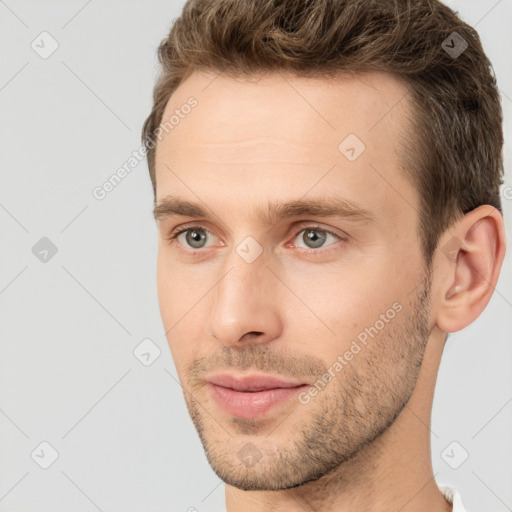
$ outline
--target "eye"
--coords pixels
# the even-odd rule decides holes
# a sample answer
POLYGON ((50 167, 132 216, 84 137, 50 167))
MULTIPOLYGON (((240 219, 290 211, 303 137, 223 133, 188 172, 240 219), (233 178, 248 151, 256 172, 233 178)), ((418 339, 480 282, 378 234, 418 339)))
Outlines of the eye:
POLYGON ((176 239, 180 244, 193 249, 201 249, 206 246, 206 242, 208 235, 212 235, 212 233, 206 229, 200 226, 190 226, 173 233, 167 238, 172 244, 176 239))
MULTIPOLYGON (((303 248, 307 250, 313 250, 324 247, 326 242, 330 238, 335 240, 333 241, 341 240, 341 237, 327 230, 321 228, 317 226, 310 226, 303 229, 295 235, 294 240, 300 239, 298 240, 304 244, 304 246, 297 245, 297 247, 303 248)), ((326 244, 329 246, 334 244, 330 244, 326 244)))

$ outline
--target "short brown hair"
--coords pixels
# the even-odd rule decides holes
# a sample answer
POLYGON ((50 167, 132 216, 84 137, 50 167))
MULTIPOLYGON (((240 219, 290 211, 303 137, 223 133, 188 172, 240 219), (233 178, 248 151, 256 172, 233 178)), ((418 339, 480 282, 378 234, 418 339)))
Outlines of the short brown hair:
POLYGON ((153 138, 155 131, 160 125, 167 102, 178 86, 195 70, 219 71, 231 76, 250 76, 262 72, 290 71, 300 76, 325 77, 341 72, 387 72, 399 77, 407 87, 412 99, 414 133, 404 166, 420 196, 420 234, 424 256, 429 265, 440 236, 456 218, 483 204, 489 204, 501 211, 500 186, 503 182, 502 131, 502 115, 499 92, 491 64, 484 52, 477 32, 438 0, 187 0, 180 17, 175 20, 168 36, 158 47, 158 56, 163 70, 153 91, 153 109, 143 125, 142 138, 146 146, 149 170, 156 199, 155 159, 156 145, 153 138), (468 47, 459 55, 449 51, 456 44, 461 48, 468 47))

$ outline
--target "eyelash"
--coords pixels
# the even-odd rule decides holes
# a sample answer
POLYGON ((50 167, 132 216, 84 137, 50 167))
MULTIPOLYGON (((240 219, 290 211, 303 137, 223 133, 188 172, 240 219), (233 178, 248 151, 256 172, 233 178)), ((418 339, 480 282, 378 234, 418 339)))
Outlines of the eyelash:
MULTIPOLYGON (((170 245, 174 244, 179 235, 188 231, 192 231, 196 229, 204 231, 209 234, 215 236, 211 231, 200 225, 195 224, 183 226, 178 230, 172 231, 166 238, 170 245)), ((331 231, 316 225, 312 225, 303 227, 293 235, 292 239, 295 239, 300 232, 311 230, 317 231, 331 235, 341 241, 345 240, 347 239, 331 231)), ((332 245, 337 245, 334 243, 324 248, 322 247, 317 249, 307 248, 298 248, 303 252, 310 254, 324 254, 330 250, 332 245)), ((196 249, 189 248, 190 254, 194 255, 203 250, 202 248, 196 249)))

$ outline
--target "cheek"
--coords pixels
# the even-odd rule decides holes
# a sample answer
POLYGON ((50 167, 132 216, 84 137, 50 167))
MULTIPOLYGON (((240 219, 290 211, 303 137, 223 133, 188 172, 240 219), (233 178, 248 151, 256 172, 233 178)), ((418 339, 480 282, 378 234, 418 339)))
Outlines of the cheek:
POLYGON ((176 303, 177 288, 173 280, 172 271, 168 266, 164 265, 162 258, 159 253, 157 264, 157 292, 160 312, 166 332, 173 324, 172 318, 173 319, 176 303))
POLYGON ((157 288, 159 307, 163 326, 171 353, 177 367, 180 366, 184 356, 183 352, 186 345, 180 342, 184 335, 181 331, 186 323, 186 313, 190 306, 187 307, 189 300, 187 292, 190 288, 185 287, 182 279, 177 278, 178 273, 167 264, 163 264, 163 259, 159 256, 157 264, 157 288))
POLYGON ((390 313, 394 316, 393 304, 401 303, 409 290, 407 286, 412 282, 406 275, 389 271, 389 262, 374 260, 349 269, 345 267, 332 265, 323 267, 319 266, 313 271, 309 271, 305 268, 300 272, 288 272, 285 279, 295 294, 288 302, 287 314, 289 319, 289 325, 294 325, 298 332, 307 333, 303 340, 309 351, 315 352, 328 364, 338 356, 348 349, 352 341, 361 333, 378 323, 377 327, 381 327, 381 315, 385 315, 391 309, 390 313), (322 354, 317 353, 322 349, 322 354))
POLYGON ((197 288, 194 284, 194 279, 190 275, 190 271, 183 267, 172 262, 165 248, 159 249, 157 261, 157 273, 156 277, 157 285, 157 289, 160 312, 166 331, 178 322, 192 308, 194 303, 198 301, 197 292, 197 288))
POLYGON ((211 347, 205 346, 208 342, 204 329, 204 320, 208 314, 207 301, 203 300, 207 286, 193 286, 199 277, 192 277, 184 268, 177 265, 170 265, 160 254, 157 261, 157 290, 159 306, 163 327, 174 362, 180 376, 187 367, 196 359, 204 355, 211 347))

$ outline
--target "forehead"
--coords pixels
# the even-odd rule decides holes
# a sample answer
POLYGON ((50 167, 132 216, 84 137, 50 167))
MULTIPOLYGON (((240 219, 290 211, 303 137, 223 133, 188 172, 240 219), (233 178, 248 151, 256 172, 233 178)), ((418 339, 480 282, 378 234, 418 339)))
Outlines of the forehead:
POLYGON ((330 78, 304 78, 285 73, 266 74, 260 77, 232 77, 212 72, 195 72, 179 86, 169 100, 163 116, 163 121, 168 120, 187 103, 190 97, 194 97, 198 104, 185 124, 182 115, 178 125, 173 127, 172 132, 179 139, 181 134, 186 137, 191 129, 206 142, 231 142, 236 131, 243 129, 245 135, 254 136, 283 137, 282 128, 286 128, 289 142, 301 140, 304 135, 322 137, 334 135, 334 139, 344 132, 349 131, 356 133, 363 139, 368 139, 372 131, 376 137, 381 131, 391 135, 407 123, 403 113, 407 110, 409 99, 406 85, 390 74, 380 73, 370 73, 354 75, 341 74, 330 78), (261 133, 262 128, 266 129, 266 133, 261 133))
POLYGON ((218 196, 227 199, 235 194, 241 205, 259 197, 269 199, 297 199, 312 189, 317 193, 336 190, 348 200, 358 202, 398 208, 406 205, 393 204, 393 196, 399 195, 410 205, 416 203, 415 193, 405 178, 400 150, 407 148, 410 132, 408 118, 410 103, 406 86, 393 76, 387 74, 341 75, 329 78, 306 78, 284 73, 277 73, 254 77, 231 77, 215 72, 194 72, 174 93, 166 106, 162 123, 174 116, 172 126, 157 145, 156 158, 157 202, 168 194, 179 195, 189 199, 210 198, 213 190, 222 188, 226 195, 218 196), (183 107, 188 104, 194 104, 194 108, 183 107))

